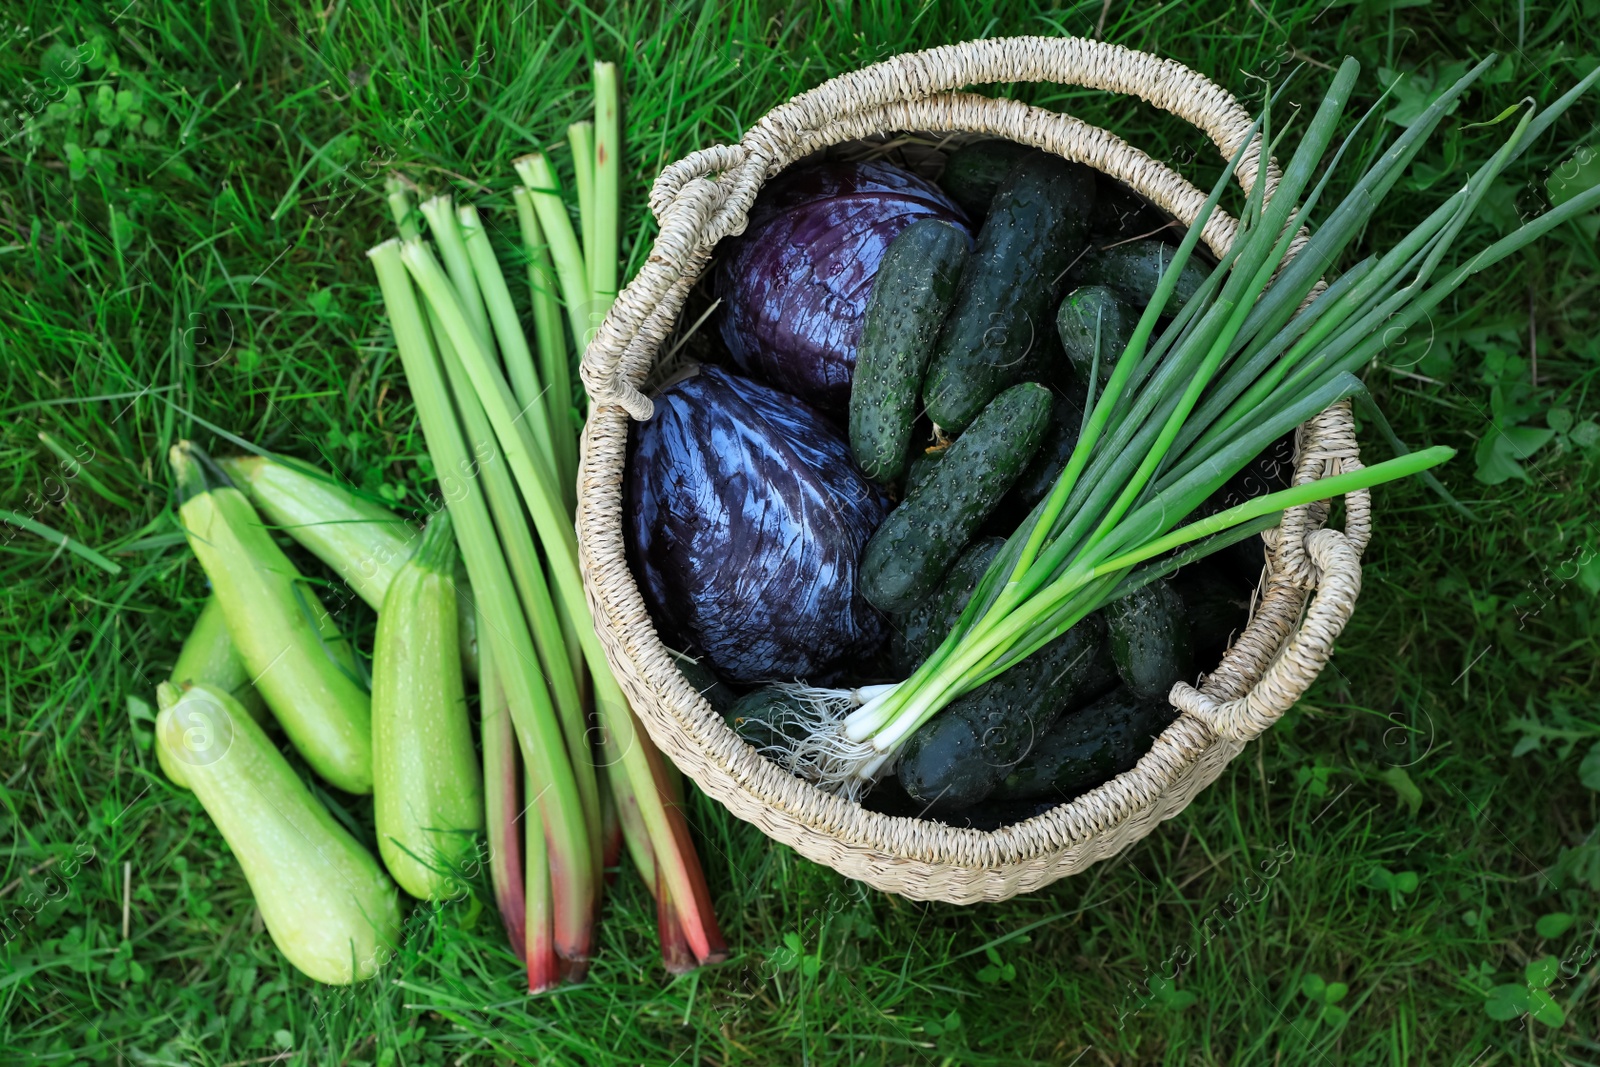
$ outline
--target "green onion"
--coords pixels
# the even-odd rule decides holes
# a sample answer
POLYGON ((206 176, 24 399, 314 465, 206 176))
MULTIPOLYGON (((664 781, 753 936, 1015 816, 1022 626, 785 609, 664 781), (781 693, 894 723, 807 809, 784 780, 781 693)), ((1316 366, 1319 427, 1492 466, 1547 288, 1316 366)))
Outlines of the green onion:
MULTIPOLYGON (((1466 185, 1394 247, 1313 296, 1317 279, 1351 241, 1454 102, 1495 61, 1491 56, 1446 91, 1409 125, 1314 231, 1308 246, 1286 263, 1290 238, 1308 224, 1333 168, 1308 192, 1312 176, 1328 151, 1355 80, 1358 65, 1347 59, 1308 126, 1271 201, 1262 202, 1262 182, 1251 193, 1234 246, 1197 296, 1157 341, 1151 339, 1173 286, 1238 162, 1237 154, 1210 194, 1080 430, 1079 441, 1055 486, 999 553, 949 636, 908 679, 846 715, 837 696, 821 691, 816 729, 831 759, 822 784, 853 796, 886 766, 905 739, 946 704, 1013 665, 1146 577, 1157 557, 1201 543, 1214 548, 1282 510, 1425 472, 1453 456, 1451 448, 1431 447, 1377 465, 1273 493, 1187 525, 1177 525, 1276 437, 1338 400, 1363 392, 1352 373, 1466 279, 1594 203, 1548 212, 1432 284, 1428 283, 1490 186, 1535 134, 1578 97, 1575 90, 1541 115, 1526 114, 1500 151, 1473 174, 1466 185)), ((1259 124, 1263 141, 1271 142, 1271 105, 1259 124)))

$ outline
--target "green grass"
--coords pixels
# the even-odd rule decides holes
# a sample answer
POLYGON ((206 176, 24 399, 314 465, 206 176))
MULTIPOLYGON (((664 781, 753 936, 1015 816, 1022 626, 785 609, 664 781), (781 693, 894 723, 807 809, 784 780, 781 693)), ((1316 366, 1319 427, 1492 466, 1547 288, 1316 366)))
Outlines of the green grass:
MULTIPOLYGON (((1241 95, 1303 58, 1293 100, 1316 100, 1330 64, 1347 52, 1363 60, 1362 100, 1377 97, 1380 67, 1412 73, 1387 106, 1406 108, 1451 65, 1497 49, 1509 57, 1469 99, 1365 238, 1375 248, 1458 183, 1503 130, 1474 128, 1525 96, 1547 102, 1597 61, 1595 0, 1415 7, 1372 0, 1343 4, 987 5, 681 3, 584 8, 555 5, 285 4, 247 0, 59 5, 18 0, 1 19, 0 140, 0 506, 74 542, 1 523, 0 917, 9 923, 0 971, 0 1062, 144 1064, 749 1063, 1599 1064, 1595 943, 1600 771, 1600 574, 1594 417, 1600 373, 1596 220, 1571 227, 1471 286, 1365 375, 1403 440, 1463 449, 1440 477, 1480 518, 1469 524, 1417 483, 1383 487, 1360 607, 1334 662, 1305 699, 1186 810, 1120 859, 1005 905, 958 908, 887 897, 808 863, 696 796, 699 838, 733 960, 673 981, 659 968, 650 898, 626 870, 609 896, 591 981, 530 1002, 487 898, 412 911, 404 950, 377 980, 345 991, 316 986, 286 966, 261 928, 238 867, 193 799, 163 782, 150 751, 151 702, 203 597, 204 581, 174 524, 164 449, 183 435, 228 451, 207 425, 336 468, 401 507, 419 503, 431 478, 364 250, 389 232, 381 182, 391 171, 474 200, 512 244, 511 158, 543 146, 565 167, 564 126, 587 108, 587 63, 617 59, 626 91, 625 246, 637 267, 653 235, 644 195, 659 167, 693 148, 728 140, 798 89, 904 50, 990 34, 1091 33, 1188 62, 1241 95), (1547 955, 1570 963, 1551 991, 1566 1021, 1496 1021, 1485 998, 1547 955), (1302 990, 1309 975, 1349 988, 1331 1010, 1302 990), (1174 971, 1182 973, 1138 1014, 1133 987, 1174 971), (95 49, 84 70, 62 72, 77 46, 95 49), (65 467, 40 432, 79 461, 65 467)), ((1202 139, 1139 104, 1054 85, 998 88, 1108 125, 1206 185, 1221 165, 1202 139)), ((1480 241, 1539 206, 1576 146, 1600 147, 1600 105, 1589 99, 1516 166, 1473 230, 1480 241)), ((345 620, 370 648, 371 616, 351 606, 345 620)))

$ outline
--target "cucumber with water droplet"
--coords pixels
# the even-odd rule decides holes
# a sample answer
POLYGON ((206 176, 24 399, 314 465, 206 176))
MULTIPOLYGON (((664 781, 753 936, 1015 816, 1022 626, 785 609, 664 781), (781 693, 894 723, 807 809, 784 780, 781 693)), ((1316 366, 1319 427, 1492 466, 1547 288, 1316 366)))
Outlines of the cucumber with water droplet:
MULTIPOLYGON (((1149 303, 1164 274, 1170 272, 1176 248, 1158 240, 1148 239, 1097 248, 1084 255, 1073 269, 1073 280, 1082 285, 1097 285, 1109 287, 1141 314, 1149 303)), ((1195 294, 1209 275, 1209 270, 1195 258, 1190 258, 1181 269, 1174 289, 1161 314, 1176 315, 1195 294)))
POLYGON ((1121 686, 1078 711, 1059 720, 991 793, 991 800, 1012 801, 1047 798, 1065 802, 1131 769, 1150 748, 1156 737, 1177 717, 1177 711, 1163 699, 1141 698, 1121 686))
POLYGON ((897 620, 891 639, 891 658, 896 669, 909 676, 951 630, 990 563, 1004 545, 1004 538, 986 537, 973 542, 953 564, 938 590, 897 620))
POLYGON ((952 152, 939 179, 939 184, 963 209, 975 223, 983 220, 989 212, 993 198, 1008 174, 1022 159, 1042 153, 1040 149, 1005 139, 995 138, 971 143, 952 152))
POLYGON ((1080 402, 1054 390, 1050 422, 1038 453, 1021 475, 1011 494, 1020 506, 1019 510, 1024 514, 1042 499, 1053 489, 1077 442, 1084 414, 1080 402))
POLYGON ((945 573, 1037 452, 1049 420, 1052 392, 1036 383, 1022 383, 998 395, 951 446, 916 494, 899 504, 868 540, 859 569, 860 589, 870 604, 892 614, 906 611, 934 591, 945 573))
POLYGON ((1028 375, 1030 354, 1044 349, 1067 271, 1084 246, 1088 215, 1096 197, 1093 170, 1044 152, 1025 159, 1007 174, 963 271, 953 308, 941 331, 923 387, 923 401, 930 419, 948 433, 963 431, 996 395, 1028 375))
POLYGON ((1064 298, 1058 310, 1056 324, 1059 337, 1074 379, 1085 391, 1092 387, 1097 400, 1131 337, 1140 314, 1117 296, 1113 290, 1103 285, 1087 285, 1074 290, 1064 298), (1096 363, 1097 336, 1098 340, 1098 373, 1090 374, 1096 363))
POLYGON ((955 289, 970 247, 970 238, 944 220, 924 219, 911 225, 892 241, 879 268, 864 313, 849 401, 849 438, 856 463, 868 477, 885 485, 899 479, 905 468, 924 370, 935 339, 953 300, 955 289))
POLYGON ((934 812, 958 811, 984 800, 1064 713, 1071 712, 1117 684, 1105 652, 1105 625, 1098 615, 1091 615, 1038 651, 990 681, 951 703, 909 737, 896 771, 906 792, 934 812))
POLYGON ((754 690, 735 701, 723 713, 724 720, 741 738, 758 751, 774 747, 787 750, 805 737, 805 729, 801 725, 812 713, 804 702, 792 692, 774 685, 754 690))
POLYGON ((917 493, 930 477, 938 462, 942 460, 947 448, 930 449, 917 453, 909 462, 901 499, 908 499, 917 493))
POLYGON ((1207 670, 1215 664, 1232 640, 1248 624, 1252 593, 1228 580, 1213 560, 1203 560, 1183 567, 1171 580, 1172 586, 1181 598, 1195 650, 1196 663, 1207 670))
POLYGON ((1104 610, 1110 630, 1111 651, 1118 673, 1131 691, 1141 698, 1165 698, 1175 682, 1185 679, 1193 668, 1193 652, 1188 621, 1181 598, 1168 581, 1160 579, 1106 605, 1104 610))

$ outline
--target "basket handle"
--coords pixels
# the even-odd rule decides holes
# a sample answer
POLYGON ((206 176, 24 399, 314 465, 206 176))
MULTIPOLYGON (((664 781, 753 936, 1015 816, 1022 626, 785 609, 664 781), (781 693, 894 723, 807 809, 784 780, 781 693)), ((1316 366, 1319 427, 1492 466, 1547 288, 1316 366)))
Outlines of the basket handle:
MULTIPOLYGON (((967 86, 1015 82, 1051 82, 1135 96, 1190 123, 1212 140, 1224 160, 1230 159, 1248 136, 1254 120, 1232 95, 1206 77, 1172 60, 1089 38, 1026 36, 969 41, 900 55, 832 79, 772 110, 747 133, 738 146, 719 146, 692 154, 662 171, 651 193, 651 208, 660 218, 685 183, 725 170, 752 157, 772 157, 762 149, 794 140, 796 136, 856 111, 915 100, 967 86)), ((1247 193, 1253 187, 1260 160, 1259 137, 1237 167, 1238 180, 1247 193)), ((1277 169, 1269 163, 1268 195, 1276 184, 1277 169)))
MULTIPOLYGON (((1138 97, 1191 123, 1216 144, 1224 160, 1233 157, 1248 136, 1254 120, 1232 95, 1202 75, 1175 62, 1113 44, 1084 38, 1031 36, 977 40, 904 54, 830 80, 767 113, 736 145, 716 146, 695 152, 664 169, 652 188, 649 205, 662 226, 654 251, 635 279, 624 289, 584 353, 579 373, 595 404, 617 403, 637 419, 648 418, 653 406, 621 370, 642 328, 688 264, 699 259, 722 237, 741 232, 751 203, 770 174, 787 162, 786 146, 844 115, 927 98, 962 86, 1023 81, 1069 84, 1138 97)), ((1248 193, 1260 170, 1260 137, 1243 155, 1235 176, 1248 193)), ((1268 160, 1266 195, 1276 188, 1279 172, 1268 160)))
POLYGON ((1303 539, 1308 558, 1317 571, 1317 591, 1301 624, 1251 689, 1239 698, 1220 702, 1183 681, 1174 685, 1169 698, 1174 707, 1201 720, 1218 736, 1241 742, 1252 740, 1278 720, 1299 698, 1329 660, 1334 643, 1349 620, 1361 587, 1361 569, 1358 548, 1345 534, 1330 528, 1314 530, 1303 539))

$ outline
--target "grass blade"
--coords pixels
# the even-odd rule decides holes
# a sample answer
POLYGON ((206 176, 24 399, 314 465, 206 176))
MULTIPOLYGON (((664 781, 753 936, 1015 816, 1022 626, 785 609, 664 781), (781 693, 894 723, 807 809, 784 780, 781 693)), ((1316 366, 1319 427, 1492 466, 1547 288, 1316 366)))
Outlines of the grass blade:
POLYGON ((33 534, 78 556, 109 574, 117 575, 122 573, 123 568, 100 553, 63 533, 33 519, 12 511, 0 509, 0 520, 33 534))

